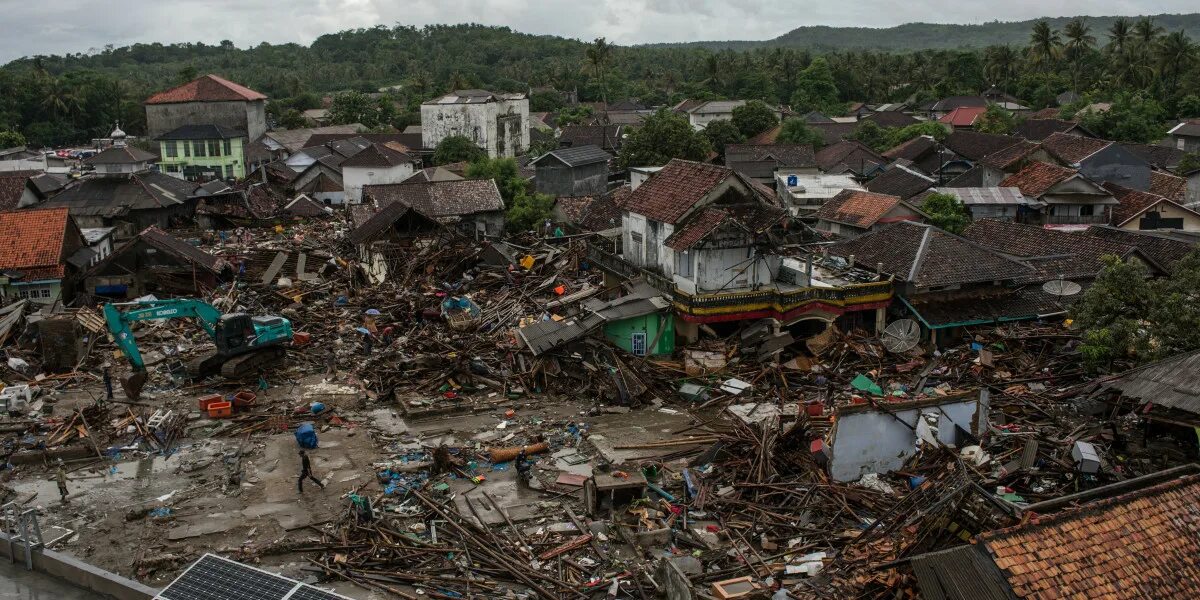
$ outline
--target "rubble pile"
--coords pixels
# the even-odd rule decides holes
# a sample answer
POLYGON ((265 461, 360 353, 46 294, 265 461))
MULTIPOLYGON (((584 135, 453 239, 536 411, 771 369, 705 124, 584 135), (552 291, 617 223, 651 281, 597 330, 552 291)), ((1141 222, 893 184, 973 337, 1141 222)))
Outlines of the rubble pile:
POLYGON ((71 308, 14 307, 8 320, 5 417, 0 418, 0 501, 40 507, 49 524, 69 531, 57 544, 159 585, 206 550, 281 569, 348 593, 382 597, 691 598, 767 597, 778 583, 796 597, 913 597, 918 593, 907 558, 960 545, 977 534, 1022 522, 1022 507, 1186 463, 1186 446, 1150 433, 1134 402, 1114 395, 1081 368, 1077 333, 1050 321, 967 328, 939 348, 889 349, 879 335, 831 326, 812 336, 768 318, 729 326, 699 325, 695 341, 666 356, 637 356, 604 338, 601 299, 641 288, 614 280, 589 261, 587 236, 483 241, 445 229, 424 237, 351 244, 349 222, 338 218, 259 229, 174 232, 200 250, 226 260, 235 275, 198 298, 225 313, 280 314, 295 330, 284 363, 259 370, 257 379, 190 378, 187 365, 215 348, 210 334, 190 320, 151 320, 132 329, 151 381, 141 397, 108 396, 104 382, 130 373, 96 299, 71 308), (310 452, 318 485, 292 491, 298 445, 310 452), (51 479, 58 463, 79 493, 59 506, 51 479), (48 366, 45 344, 70 350, 65 369, 48 366), (101 559, 99 547, 134 543, 138 551, 101 559), (70 323, 64 335, 34 326, 53 318, 70 323))

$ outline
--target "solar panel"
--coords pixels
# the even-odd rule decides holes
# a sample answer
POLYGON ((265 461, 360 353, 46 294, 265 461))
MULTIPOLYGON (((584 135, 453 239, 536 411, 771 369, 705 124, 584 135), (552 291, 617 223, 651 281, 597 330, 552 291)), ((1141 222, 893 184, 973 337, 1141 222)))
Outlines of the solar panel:
POLYGON ((207 554, 192 565, 157 596, 155 600, 286 600, 342 600, 346 597, 323 591, 290 579, 211 554, 207 554))

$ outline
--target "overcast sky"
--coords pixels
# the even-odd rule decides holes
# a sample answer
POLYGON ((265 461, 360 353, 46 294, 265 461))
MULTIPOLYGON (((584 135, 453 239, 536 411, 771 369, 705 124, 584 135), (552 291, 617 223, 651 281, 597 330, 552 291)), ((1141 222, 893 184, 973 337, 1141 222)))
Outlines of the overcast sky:
POLYGON ((0 0, 0 64, 25 55, 83 52, 109 44, 120 46, 140 42, 202 41, 213 44, 228 38, 241 48, 261 42, 296 42, 307 44, 321 34, 345 29, 402 23, 412 25, 471 22, 507 26, 522 32, 559 35, 587 40, 602 36, 620 44, 737 39, 770 39, 802 25, 861 26, 885 27, 912 21, 974 23, 996 20, 1017 21, 1044 16, 1073 16, 1084 10, 1090 15, 1127 15, 1196 12, 1197 0, 1092 0, 1085 5, 1075 0, 944 1, 846 0, 531 0, 265 0, 0 0))

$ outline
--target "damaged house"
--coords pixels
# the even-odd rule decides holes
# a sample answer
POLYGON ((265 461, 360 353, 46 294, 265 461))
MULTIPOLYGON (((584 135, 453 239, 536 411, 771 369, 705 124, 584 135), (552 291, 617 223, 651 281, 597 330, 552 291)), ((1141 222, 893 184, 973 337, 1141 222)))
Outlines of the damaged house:
POLYGON ((45 208, 66 208, 81 228, 114 227, 117 240, 132 237, 136 232, 151 226, 167 228, 192 220, 196 202, 193 196, 199 185, 151 170, 155 155, 129 146, 114 146, 84 161, 95 168, 95 174, 81 179, 39 206, 45 208))
POLYGON ((377 185, 366 185, 363 189, 364 202, 373 203, 380 211, 393 203, 400 203, 416 210, 422 214, 454 228, 471 237, 498 236, 503 233, 505 203, 493 179, 377 185))
POLYGON ((609 274, 621 278, 642 277, 675 303, 677 333, 687 339, 695 339, 699 324, 774 318, 787 324, 808 318, 830 323, 843 314, 877 310, 891 301, 891 284, 860 273, 849 279, 781 255, 778 248, 789 233, 790 218, 786 210, 774 203, 772 191, 727 168, 675 159, 634 190, 621 205, 624 232, 620 255, 610 254, 593 244, 589 248, 589 257, 609 274))
POLYGON ((94 255, 86 246, 83 236, 65 208, 0 212, 0 274, 0 289, 6 304, 23 298, 41 304, 50 304, 72 293, 74 275, 87 266, 94 255))
POLYGON ((817 221, 817 229, 842 236, 853 236, 885 226, 891 223, 902 221, 922 221, 925 217, 916 207, 896 196, 849 189, 839 193, 824 203, 813 215, 817 221))
POLYGON ((80 291, 94 298, 131 299, 149 294, 162 295, 203 295, 233 275, 232 266, 225 260, 197 248, 191 244, 152 226, 117 247, 110 256, 94 265, 83 274, 83 285, 80 291))
POLYGON ((930 225, 905 221, 826 247, 829 254, 857 264, 873 267, 881 273, 894 278, 899 305, 894 312, 911 314, 928 334, 930 342, 936 346, 940 340, 953 340, 957 329, 966 326, 1032 319, 1064 312, 1056 298, 1042 291, 1040 285, 1024 285, 1039 280, 1038 271, 1029 265, 965 238, 954 235, 930 225))

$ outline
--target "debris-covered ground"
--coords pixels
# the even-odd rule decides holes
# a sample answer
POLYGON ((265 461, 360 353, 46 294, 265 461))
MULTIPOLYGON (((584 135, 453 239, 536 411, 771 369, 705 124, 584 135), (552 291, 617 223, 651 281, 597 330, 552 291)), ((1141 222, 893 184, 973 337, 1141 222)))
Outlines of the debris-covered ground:
POLYGON ((804 342, 762 353, 763 323, 700 333, 700 341, 662 359, 631 356, 596 336, 534 356, 515 333, 521 325, 570 316, 579 300, 621 293, 586 261, 587 238, 514 241, 501 247, 456 236, 386 251, 365 265, 345 240, 346 224, 336 221, 222 236, 173 231, 237 266, 238 281, 210 290, 203 300, 226 312, 283 315, 298 333, 285 362, 262 373, 264 381, 188 380, 181 365, 212 347, 201 327, 187 320, 141 322, 133 331, 151 372, 148 387, 135 401, 120 392, 105 402, 104 364, 116 378, 129 374, 96 306, 47 315, 21 305, 21 322, 6 320, 7 384, 31 386, 29 406, 0 418, 2 501, 39 508, 47 542, 105 568, 161 587, 202 554, 215 552, 362 598, 591 597, 611 592, 622 598, 766 596, 778 580, 797 597, 906 597, 915 592, 901 558, 958 544, 973 534, 1017 523, 1019 506, 1186 463, 1188 443, 1147 434, 1133 407, 1115 403, 1081 370, 1076 335, 1056 322, 971 329, 941 351, 890 352, 868 332, 832 330, 804 342), (45 337, 29 335, 31 323, 69 320, 73 368, 46 369, 45 337), (297 429, 313 424, 312 475, 300 493, 297 429), (213 418, 198 403, 207 395, 233 396, 252 397, 228 417, 213 418), (60 460, 70 495, 60 502, 56 478, 60 460))

